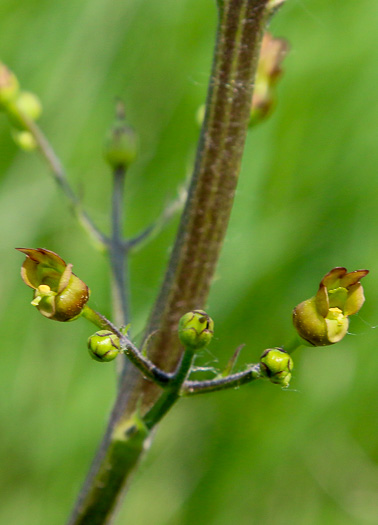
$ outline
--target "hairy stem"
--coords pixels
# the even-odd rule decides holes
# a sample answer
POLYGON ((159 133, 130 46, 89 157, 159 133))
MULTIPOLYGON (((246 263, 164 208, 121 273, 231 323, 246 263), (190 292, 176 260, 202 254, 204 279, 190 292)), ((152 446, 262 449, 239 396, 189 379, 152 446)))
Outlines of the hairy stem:
MULTIPOLYGON (((180 317, 188 311, 204 307, 228 223, 237 182, 250 112, 253 84, 260 44, 268 12, 266 8, 268 0, 223 0, 219 20, 213 66, 207 101, 205 118, 200 137, 192 182, 168 269, 157 301, 151 315, 145 336, 157 331, 149 346, 150 356, 153 362, 169 371, 174 370, 180 359, 181 351, 177 336, 177 327, 180 317)), ((128 480, 136 462, 126 466, 120 481, 118 465, 109 455, 120 429, 135 411, 139 403, 142 411, 148 411, 160 397, 161 391, 156 385, 146 380, 131 366, 122 375, 119 391, 106 433, 74 510, 70 524, 89 523, 88 514, 98 498, 99 513, 89 522, 93 525, 110 523, 123 485, 128 480), (113 487, 111 494, 98 490, 99 484, 103 483, 102 475, 106 464, 107 484, 113 487)), ((139 457, 141 449, 134 453, 139 457)))
POLYGON ((180 393, 181 396, 187 396, 233 388, 236 388, 242 385, 261 378, 260 365, 250 365, 248 369, 225 377, 217 378, 211 380, 199 381, 186 381, 180 393))
POLYGON ((129 338, 125 335, 112 323, 105 317, 88 306, 86 304, 81 315, 101 329, 107 329, 114 333, 119 338, 122 350, 127 356, 130 361, 138 368, 145 378, 148 378, 158 385, 165 386, 171 381, 173 374, 168 374, 161 370, 139 351, 139 349, 131 342, 129 338))

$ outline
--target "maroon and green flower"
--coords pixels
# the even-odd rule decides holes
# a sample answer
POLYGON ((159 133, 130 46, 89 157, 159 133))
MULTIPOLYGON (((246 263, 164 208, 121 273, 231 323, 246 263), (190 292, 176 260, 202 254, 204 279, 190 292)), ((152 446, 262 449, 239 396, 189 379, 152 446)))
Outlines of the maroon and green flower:
POLYGON ((31 304, 34 306, 47 318, 63 322, 73 320, 80 315, 89 298, 89 290, 85 283, 78 278, 72 271, 72 264, 68 264, 58 255, 52 251, 40 248, 36 249, 20 248, 17 250, 27 255, 21 269, 21 276, 25 283, 34 290, 34 297, 31 304))
POLYGON ((365 300, 363 289, 360 280, 368 274, 368 270, 359 270, 348 273, 345 267, 336 267, 324 276, 320 283, 319 290, 315 296, 299 304, 293 311, 293 323, 300 337, 313 346, 324 346, 336 343, 346 335, 349 325, 349 316, 358 312, 362 306, 365 300))

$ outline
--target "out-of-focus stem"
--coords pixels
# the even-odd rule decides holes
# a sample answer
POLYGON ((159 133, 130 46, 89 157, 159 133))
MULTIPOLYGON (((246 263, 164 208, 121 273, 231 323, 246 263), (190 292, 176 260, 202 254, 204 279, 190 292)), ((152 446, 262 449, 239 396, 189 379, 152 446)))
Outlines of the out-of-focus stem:
POLYGON ((115 169, 113 175, 112 214, 112 232, 109 249, 112 278, 113 314, 115 322, 118 326, 126 325, 129 321, 129 305, 127 279, 127 252, 124 247, 122 230, 123 222, 123 200, 125 177, 125 168, 121 166, 115 169))
POLYGON ((68 200, 72 211, 82 226, 88 233, 95 243, 98 248, 103 251, 106 247, 108 243, 108 239, 95 225, 85 210, 83 210, 80 200, 74 192, 68 182, 65 171, 61 162, 50 143, 36 123, 20 113, 19 117, 22 121, 24 126, 33 136, 37 144, 39 150, 41 154, 46 161, 50 169, 52 176, 68 200))

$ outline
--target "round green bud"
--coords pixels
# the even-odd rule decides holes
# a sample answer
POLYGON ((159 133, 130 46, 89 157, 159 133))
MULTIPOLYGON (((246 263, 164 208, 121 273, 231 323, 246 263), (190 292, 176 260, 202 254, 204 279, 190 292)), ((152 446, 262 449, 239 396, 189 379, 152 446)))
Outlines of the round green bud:
POLYGON ((36 149, 37 145, 36 141, 32 134, 28 131, 24 131, 12 130, 12 137, 15 143, 23 150, 27 152, 28 152, 32 151, 36 149))
POLYGON ((291 372, 294 366, 291 356, 281 348, 266 349, 260 359, 260 368, 262 375, 269 379, 273 383, 278 384, 284 387, 288 387, 291 379, 291 372))
POLYGON ((179 322, 178 332, 180 341, 186 348, 191 348, 194 350, 207 346, 210 342, 213 336, 214 328, 214 323, 207 313, 201 310, 194 310, 182 316, 179 322))
POLYGON ((89 353, 92 358, 97 361, 104 362, 108 362, 114 360, 120 352, 120 345, 119 338, 109 330, 101 330, 89 337, 88 341, 88 345, 89 353))
POLYGON ((22 91, 19 95, 16 102, 17 108, 23 113, 30 119, 34 121, 38 119, 42 112, 42 106, 40 101, 36 95, 30 92, 22 91))
POLYGON ((115 122, 109 131, 105 141, 104 156, 106 161, 113 169, 122 168, 126 168, 135 160, 137 153, 137 137, 133 129, 128 126, 126 122, 123 104, 120 101, 117 106, 115 122))

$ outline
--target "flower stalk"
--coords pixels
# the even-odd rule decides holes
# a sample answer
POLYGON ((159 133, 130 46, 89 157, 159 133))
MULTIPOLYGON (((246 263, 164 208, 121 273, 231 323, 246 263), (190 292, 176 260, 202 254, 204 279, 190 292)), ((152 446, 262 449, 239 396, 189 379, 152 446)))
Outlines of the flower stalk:
MULTIPOLYGON (((213 66, 203 126, 201 132, 192 182, 173 251, 163 285, 146 330, 145 339, 153 332, 158 331, 149 344, 149 354, 152 361, 168 372, 174 370, 180 360, 181 350, 177 337, 178 320, 185 312, 203 307, 206 301, 227 227, 235 192, 250 114, 253 84, 260 44, 268 13, 267 6, 269 0, 224 0, 219 11, 219 20, 213 66)), ((104 439, 71 517, 70 524, 86 523, 90 514, 90 502, 101 496, 97 488, 105 465, 107 466, 107 482, 110 486, 118 476, 117 465, 108 454, 114 445, 114 436, 135 411, 139 402, 141 411, 148 412, 161 396, 161 391, 155 384, 142 379, 131 366, 122 375, 118 395, 104 439)), ((132 471, 131 466, 123 471, 123 482, 114 484, 113 495, 103 498, 93 525, 110 522, 116 505, 117 497, 132 471)), ((140 449, 135 451, 135 462, 141 453, 140 449)))

